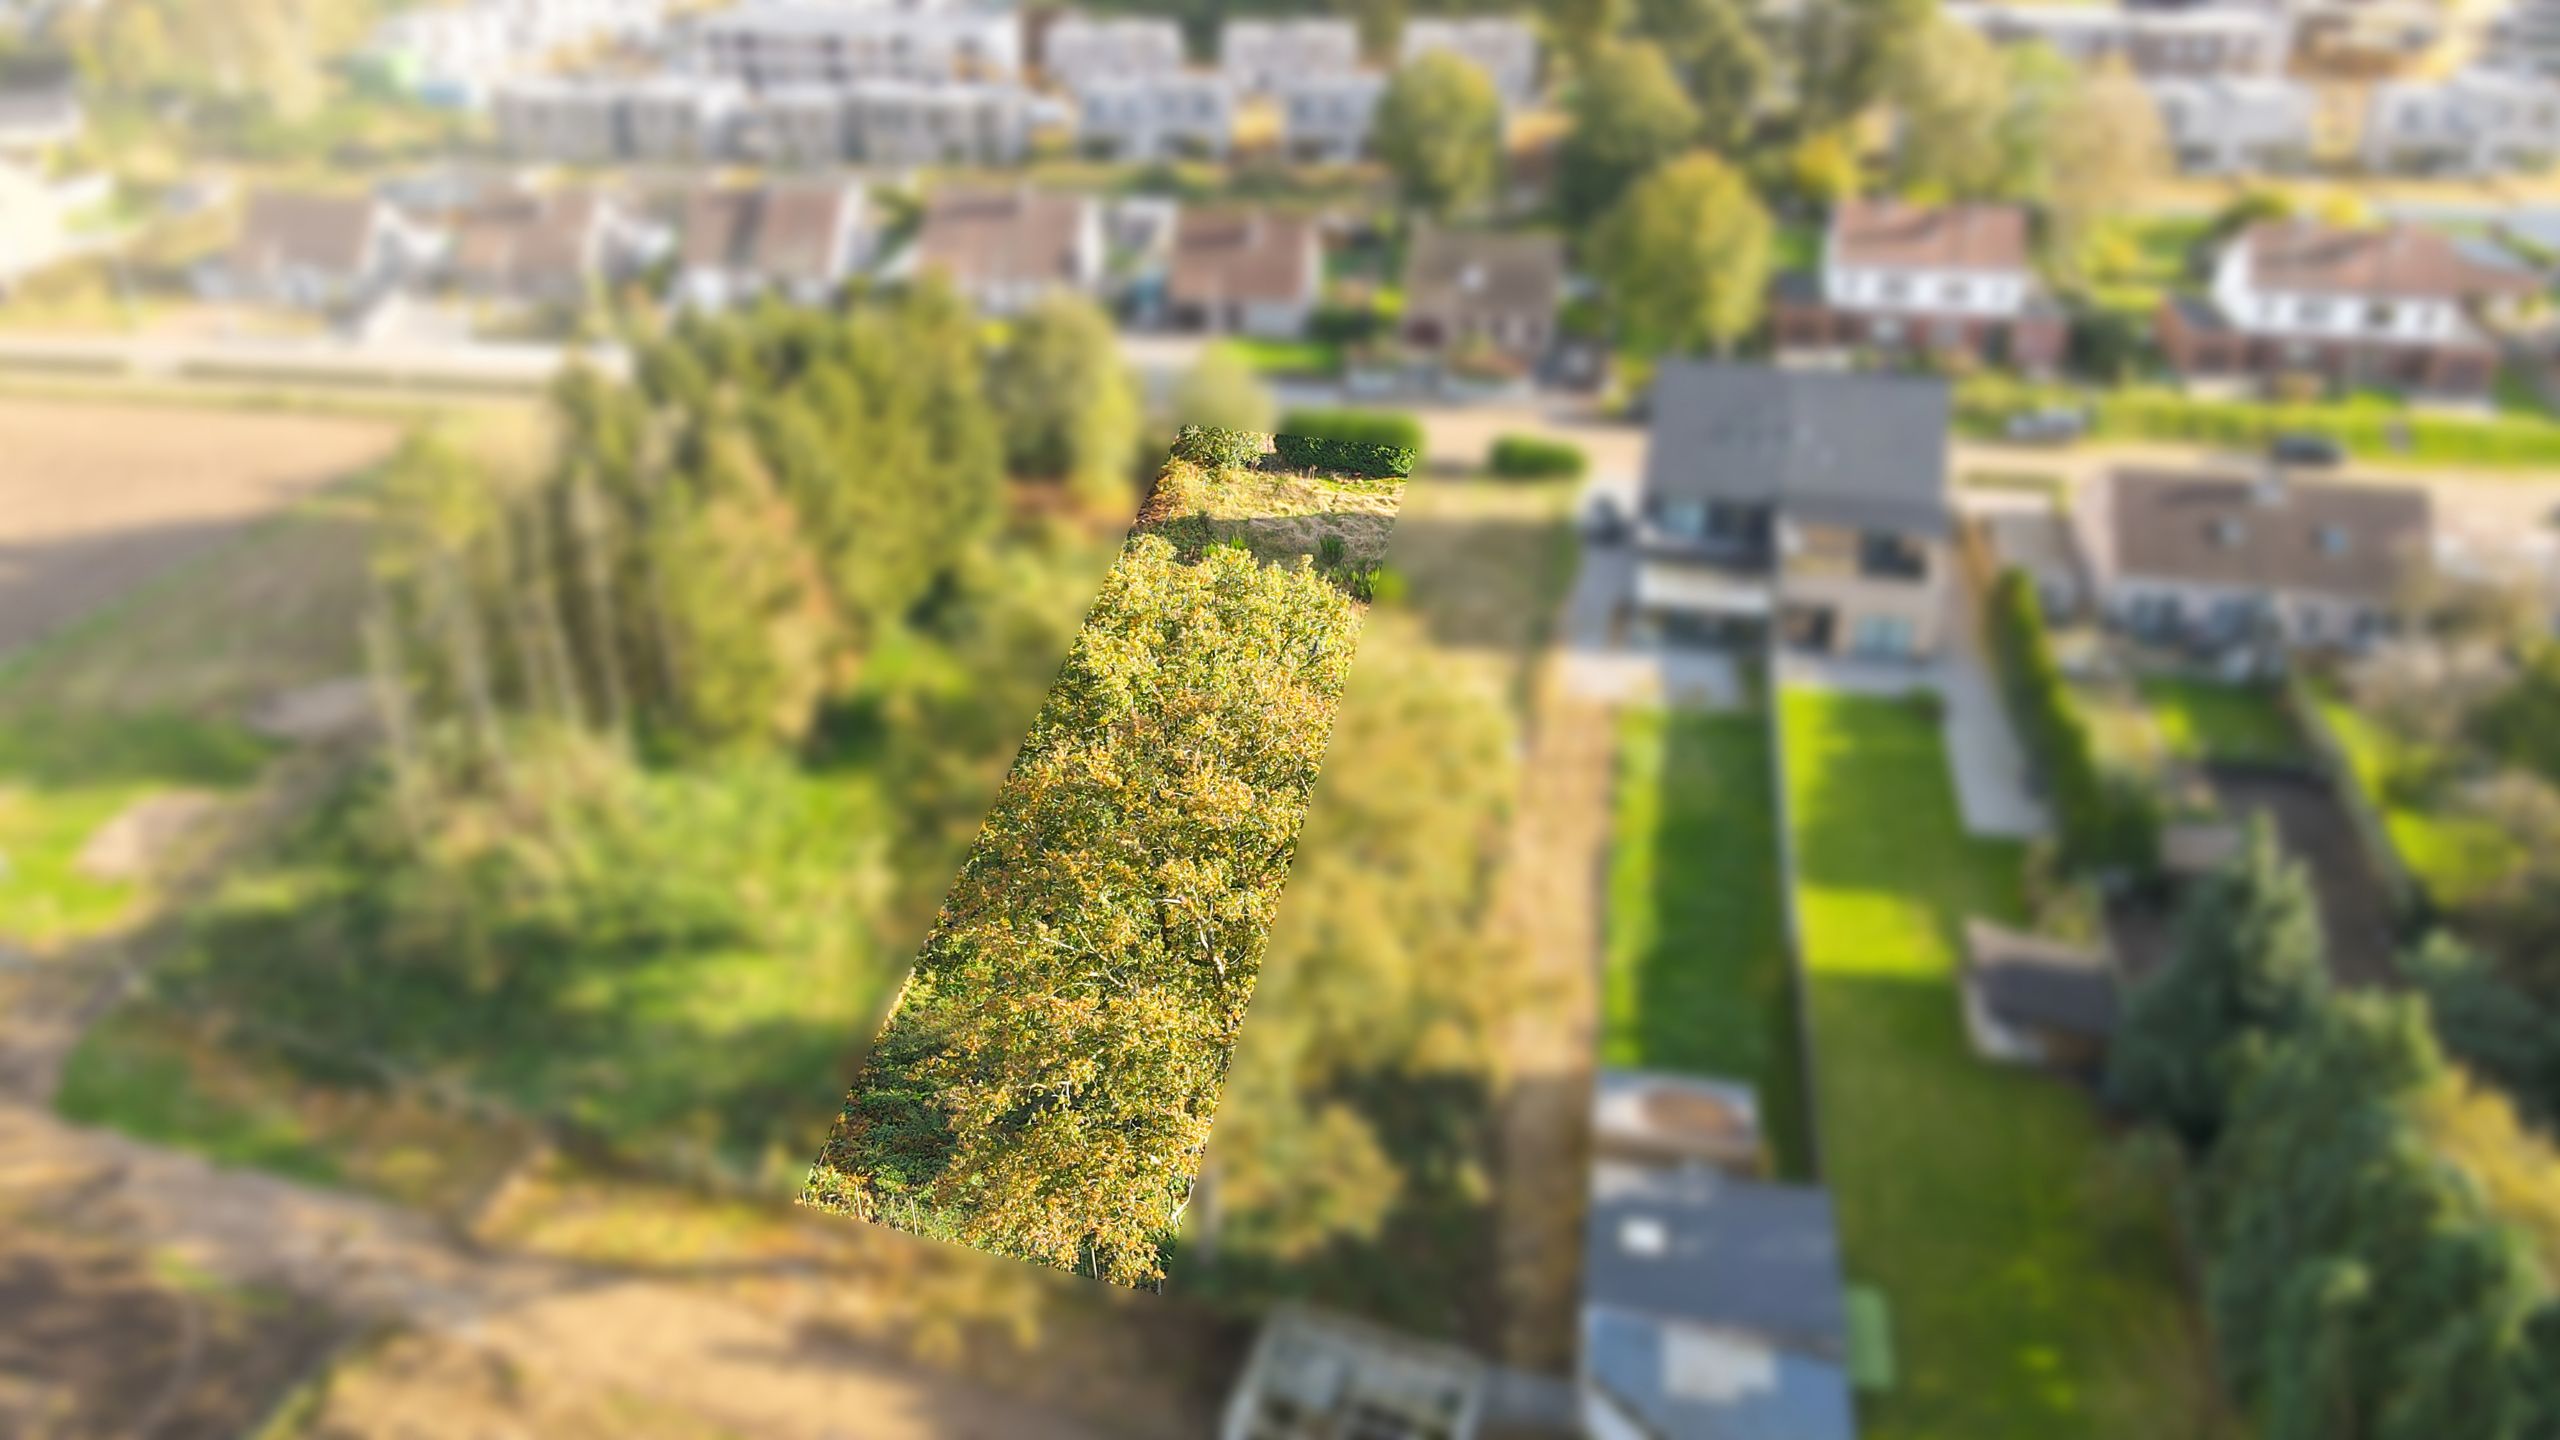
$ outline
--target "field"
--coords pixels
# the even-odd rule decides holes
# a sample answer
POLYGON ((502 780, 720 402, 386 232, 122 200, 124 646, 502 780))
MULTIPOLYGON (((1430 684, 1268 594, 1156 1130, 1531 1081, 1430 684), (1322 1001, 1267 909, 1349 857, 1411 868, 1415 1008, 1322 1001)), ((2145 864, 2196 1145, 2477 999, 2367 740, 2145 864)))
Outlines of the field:
POLYGON ((1637 710, 1621 717, 1601 1052, 1605 1064, 1743 1079, 1755 1085, 1780 1174, 1807 1177, 1811 1159, 1805 1140, 1798 1023, 1784 931, 1766 719, 1757 713, 1703 714, 1637 710))
POLYGON ((2232 685, 2184 677, 2151 676, 2139 684, 2165 746, 2178 758, 2193 762, 2295 763, 2305 759, 2302 742, 2276 691, 2265 687, 2232 685))
POLYGON ((1970 1052, 1959 1015, 1957 931, 1966 915, 2020 921, 2019 850, 1966 837, 1960 826, 1935 718, 1903 702, 1794 691, 1783 697, 1790 817, 1798 832, 1799 889, 1825 1178, 1835 1197, 1850 1280, 1879 1287, 1890 1301, 1899 1385, 1865 1410, 1868 1437, 2133 1437, 2210 1434, 2216 1410, 2177 1277, 2163 1187, 2111 1151, 2083 1091, 1980 1061, 1970 1052))

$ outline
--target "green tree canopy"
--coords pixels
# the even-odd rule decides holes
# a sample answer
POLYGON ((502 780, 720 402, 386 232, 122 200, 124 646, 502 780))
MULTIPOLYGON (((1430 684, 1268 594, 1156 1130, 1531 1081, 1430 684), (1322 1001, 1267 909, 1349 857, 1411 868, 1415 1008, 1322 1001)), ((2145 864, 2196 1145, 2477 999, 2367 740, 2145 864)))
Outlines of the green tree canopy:
POLYGON ((1978 199, 2001 195, 2015 163, 2009 148, 2010 71, 1999 50, 1975 29, 1940 17, 1918 32, 1892 70, 1889 93, 1897 115, 1896 175, 1905 189, 1945 199, 1978 199))
POLYGON ((1743 175, 1711 153, 1698 152, 1660 168, 1635 184, 1603 221, 1593 240, 1594 267, 1609 290, 1622 334, 1651 349, 1727 351, 1758 323, 1774 258, 1774 226, 1743 175))
POLYGON ((1172 396, 1172 421, 1176 426, 1191 424, 1266 433, 1273 428, 1275 401, 1248 359, 1233 346, 1211 345, 1177 383, 1172 396))
POLYGON ((1709 145, 1730 151, 1750 137, 1775 74, 1773 57, 1741 0, 1637 0, 1635 29, 1658 46, 1683 80, 1700 117, 1700 137, 1709 145))
POLYGON ((1490 78, 1475 63, 1442 50, 1417 56, 1395 74, 1381 99, 1372 132, 1377 153, 1396 177, 1405 204, 1437 218, 1475 207, 1492 195, 1499 178, 1502 138, 1502 114, 1499 96, 1490 78))
POLYGON ((1577 77, 1569 104, 1573 125, 1560 150, 1558 198, 1567 219, 1585 224, 1605 213, 1632 184, 1656 166, 1687 149, 1699 133, 1700 118, 1661 49, 1648 41, 1621 41, 1596 49, 1577 77))
POLYGON ((1059 295, 1045 300, 1017 322, 1011 339, 989 368, 986 391, 1002 420, 1007 461, 1019 475, 1062 478, 1090 502, 1107 508, 1134 499, 1131 474, 1142 416, 1136 388, 1119 359, 1116 332, 1109 317, 1083 296, 1059 295))

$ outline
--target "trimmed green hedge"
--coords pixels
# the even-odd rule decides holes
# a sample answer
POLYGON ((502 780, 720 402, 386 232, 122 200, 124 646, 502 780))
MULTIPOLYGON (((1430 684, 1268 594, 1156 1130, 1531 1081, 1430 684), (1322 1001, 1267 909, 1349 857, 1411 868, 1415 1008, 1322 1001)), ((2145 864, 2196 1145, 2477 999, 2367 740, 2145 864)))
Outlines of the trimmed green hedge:
POLYGON ((1497 438, 1491 449, 1488 465, 1495 476, 1521 479, 1580 478, 1587 470, 1587 457, 1581 448, 1570 443, 1526 435, 1508 434, 1497 438))
POLYGON ((2008 707, 2044 783, 2045 794, 2055 813, 2062 862, 2075 871, 2106 868, 2149 869, 2157 857, 2158 816, 2149 796, 2137 786, 2109 781, 2100 768, 2092 740, 2054 658, 2036 589, 2024 572, 2014 569, 2002 572, 1989 597, 1987 617, 1991 643, 2008 707))
POLYGON ((1420 453, 1424 443, 1422 426, 1412 415, 1400 412, 1350 409, 1290 410, 1277 428, 1286 435, 1353 442, 1420 453))
POLYGON ((1252 466, 1261 456, 1264 437, 1256 432, 1217 426, 1191 424, 1180 427, 1172 447, 1172 455, 1213 470, 1252 466))

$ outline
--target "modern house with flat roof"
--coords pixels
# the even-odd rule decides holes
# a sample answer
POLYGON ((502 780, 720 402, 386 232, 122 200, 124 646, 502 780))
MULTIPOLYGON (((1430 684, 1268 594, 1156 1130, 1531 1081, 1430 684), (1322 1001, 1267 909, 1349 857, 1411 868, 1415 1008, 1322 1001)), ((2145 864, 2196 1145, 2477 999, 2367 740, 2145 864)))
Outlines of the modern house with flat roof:
POLYGON ((1637 607, 1661 626, 1725 635, 1765 635, 1775 643, 1819 653, 1908 659, 1928 656, 1938 649, 1947 603, 1954 525, 1947 487, 1948 386, 1938 378, 1870 373, 1797 372, 1725 363, 1674 360, 1657 371, 1639 524, 1637 607))

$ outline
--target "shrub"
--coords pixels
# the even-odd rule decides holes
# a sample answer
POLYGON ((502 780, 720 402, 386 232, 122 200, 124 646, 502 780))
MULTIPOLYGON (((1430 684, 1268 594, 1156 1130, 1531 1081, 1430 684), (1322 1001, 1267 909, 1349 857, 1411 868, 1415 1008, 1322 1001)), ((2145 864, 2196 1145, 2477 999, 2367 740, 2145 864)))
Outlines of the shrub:
POLYGON ((1580 478, 1587 470, 1587 457, 1580 447, 1564 442, 1523 435, 1504 435, 1496 439, 1490 454, 1490 468, 1495 475, 1508 479, 1580 478))
POLYGON ((1413 416, 1400 412, 1333 409, 1290 411, 1284 416, 1279 429, 1289 435, 1352 442, 1420 452, 1424 439, 1421 426, 1413 416))
POLYGON ((1172 447, 1173 456, 1210 469, 1242 468, 1255 464, 1262 452, 1264 437, 1251 431, 1211 425, 1189 424, 1180 428, 1172 447))
MULTIPOLYGON (((1409 476, 1418 455, 1418 444, 1409 446, 1358 439, 1301 433, 1284 433, 1275 437, 1275 448, 1282 461, 1299 468, 1381 478, 1401 478, 1409 476)), ((1283 421, 1285 426, 1305 417, 1294 415, 1283 421)))

